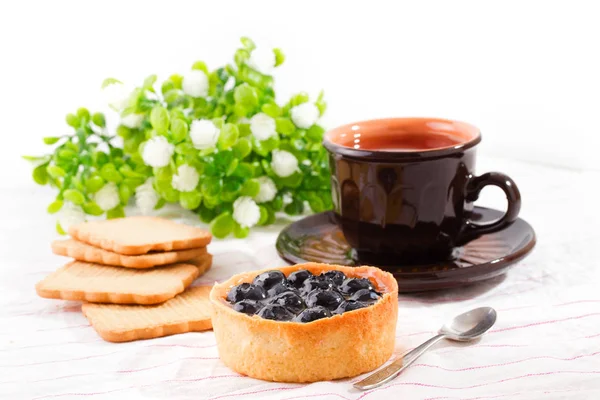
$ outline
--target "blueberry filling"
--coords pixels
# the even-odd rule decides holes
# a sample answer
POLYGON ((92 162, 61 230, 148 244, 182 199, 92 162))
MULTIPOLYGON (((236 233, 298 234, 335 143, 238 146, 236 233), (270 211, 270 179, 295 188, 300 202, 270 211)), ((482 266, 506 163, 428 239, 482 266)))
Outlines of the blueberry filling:
POLYGON ((379 298, 380 296, 375 292, 371 290, 367 289, 361 289, 357 291, 348 299, 350 300, 370 303, 372 302, 376 302, 379 298))
POLYGON ((306 270, 300 270, 292 273, 287 277, 288 284, 292 287, 299 289, 301 288, 306 280, 307 279, 314 276, 310 271, 306 270))
POLYGON ((243 283, 232 288, 227 295, 227 301, 231 303, 234 310, 249 315, 256 315, 262 318, 280 321, 293 321, 305 323, 370 306, 381 298, 381 294, 376 292, 371 281, 365 278, 348 278, 343 272, 335 270, 328 271, 316 276, 306 270, 295 271, 287 277, 279 271, 273 270, 262 273, 255 277, 252 283, 243 283))
POLYGON ((309 308, 303 311, 294 319, 295 321, 305 323, 314 321, 320 319, 330 317, 332 316, 331 312, 327 309, 321 306, 309 308))
POLYGON ((330 310, 335 310, 344 299, 342 295, 336 291, 332 290, 327 290, 315 289, 307 295, 306 299, 306 303, 308 307, 322 306, 330 310))
POLYGON ((293 319, 295 315, 285 307, 280 305, 269 304, 262 308, 257 314, 261 318, 279 321, 289 321, 293 319))
POLYGON ((262 300, 266 298, 266 293, 263 287, 248 283, 243 283, 232 288, 229 292, 227 296, 227 300, 231 303, 235 303, 244 300, 262 300))
POLYGON ((258 286, 262 287, 266 290, 268 290, 277 284, 282 283, 282 284, 286 283, 286 277, 281 271, 273 270, 262 273, 255 277, 252 283, 258 286))
POLYGON ((236 311, 241 312, 245 314, 252 315, 258 312, 263 306, 261 303, 254 300, 243 300, 233 304, 233 309, 236 311))

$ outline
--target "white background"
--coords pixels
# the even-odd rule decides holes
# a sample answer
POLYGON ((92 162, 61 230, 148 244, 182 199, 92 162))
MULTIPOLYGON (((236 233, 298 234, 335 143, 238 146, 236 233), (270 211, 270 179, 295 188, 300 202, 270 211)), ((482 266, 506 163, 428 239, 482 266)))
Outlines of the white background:
MULTIPOLYGON (((48 188, 40 188, 30 180, 31 167, 19 155, 44 152, 41 137, 67 132, 64 116, 82 106, 105 111, 99 85, 108 75, 136 85, 152 72, 163 78, 174 72, 184 72, 195 60, 204 60, 213 68, 229 62, 243 34, 251 37, 260 45, 281 46, 288 59, 275 76, 281 101, 300 89, 314 94, 325 88, 329 109, 324 122, 329 127, 355 120, 388 116, 434 116, 465 120, 480 127, 485 138, 480 148, 479 172, 496 169, 512 175, 524 194, 521 216, 534 227, 539 241, 533 253, 503 276, 479 285, 423 295, 400 295, 397 349, 414 347, 426 340, 447 317, 477 306, 491 305, 500 311, 495 329, 474 346, 439 345, 386 388, 366 398, 428 399, 600 399, 598 313, 600 276, 597 248, 600 238, 597 193, 600 104, 600 5, 592 1, 322 1, 118 1, 0 1, 0 302, 0 398, 116 399, 166 398, 180 400, 214 398, 288 398, 359 398, 347 381, 325 382, 299 387, 236 377, 219 361, 213 333, 196 333, 116 345, 103 342, 85 320, 76 303, 40 299, 33 290, 35 283, 64 263, 64 259, 50 254, 49 243, 56 238, 54 218, 44 210, 55 194, 48 188)), ((216 255, 212 269, 200 282, 206 284, 243 270, 276 267, 282 264, 273 246, 280 225, 255 229, 246 240, 214 241, 209 250, 216 255)), ((487 189, 480 204, 502 208, 502 194, 487 189)))
POLYGON ((600 26, 594 1, 327 1, 297 1, 38 1, 3 2, 0 8, 0 87, 3 176, 10 166, 10 175, 18 182, 28 179, 29 167, 17 158, 20 154, 44 151, 40 137, 65 132, 64 115, 80 106, 105 111, 99 88, 103 78, 111 76, 136 85, 153 72, 164 78, 174 72, 184 72, 195 60, 205 60, 212 69, 231 60, 241 35, 251 36, 259 45, 281 46, 288 59, 275 75, 280 101, 285 101, 291 93, 304 90, 314 95, 324 88, 330 106, 324 122, 329 127, 354 120, 391 116, 432 116, 465 120, 478 126, 485 136, 480 153, 578 169, 598 167, 595 161, 600 143, 600 129, 596 121, 600 108, 600 26))

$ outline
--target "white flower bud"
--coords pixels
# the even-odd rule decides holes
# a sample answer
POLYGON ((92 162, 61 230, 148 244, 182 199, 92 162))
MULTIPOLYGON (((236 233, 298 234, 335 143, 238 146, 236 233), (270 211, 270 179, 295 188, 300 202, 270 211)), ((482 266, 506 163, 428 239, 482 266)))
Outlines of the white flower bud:
POLYGON ((223 90, 225 91, 229 91, 235 87, 236 79, 230 76, 224 86, 223 90))
POLYGON ((148 140, 144 145, 142 156, 143 159, 146 164, 152 167, 163 167, 169 164, 174 151, 174 145, 168 142, 166 138, 162 136, 157 136, 148 140))
POLYGON ((172 176, 172 184, 173 188, 182 192, 189 192, 194 190, 198 184, 200 178, 199 174, 195 168, 187 164, 183 164, 178 167, 177 174, 172 176))
POLYGON ((132 129, 140 127, 142 123, 144 118, 144 114, 136 114, 132 113, 125 116, 121 118, 121 124, 127 127, 132 129))
POLYGON ((115 183, 111 182, 104 185, 99 191, 95 193, 94 197, 94 201, 105 211, 111 210, 120 204, 119 192, 117 187, 115 183))
POLYGON ((110 107, 119 112, 126 108, 128 104, 133 89, 121 83, 112 83, 104 88, 102 91, 105 98, 110 107))
POLYGON ((142 214, 146 215, 150 214, 157 204, 159 200, 159 195, 155 191, 153 187, 154 178, 150 177, 141 185, 137 187, 135 193, 135 197, 136 205, 142 214))
POLYGON ((207 76, 204 71, 198 70, 191 70, 184 75, 182 83, 182 88, 183 92, 191 96, 196 98, 201 97, 206 97, 208 94, 209 85, 209 81, 207 76))
POLYGON ((253 135, 256 139, 260 141, 268 139, 273 136, 277 135, 276 128, 276 124, 274 119, 266 114, 262 113, 258 113, 250 119, 250 129, 253 135))
POLYGON ((315 104, 306 102, 294 107, 290 110, 292 122, 298 127, 302 129, 307 129, 316 123, 320 115, 320 111, 315 104))
POLYGON ((258 203, 262 203, 272 201, 275 197, 277 193, 277 188, 273 180, 266 176, 262 176, 257 179, 260 184, 260 189, 258 194, 253 199, 258 203))
POLYGON ((273 170, 278 176, 283 177, 287 177, 291 175, 298 170, 298 161, 296 157, 291 153, 287 151, 283 150, 273 150, 272 155, 272 159, 271 166, 273 170))
POLYGON ((195 148, 198 149, 205 149, 210 148, 216 146, 217 142, 219 138, 220 132, 219 128, 215 126, 213 122, 209 120, 196 120, 191 123, 190 130, 189 134, 195 148))
POLYGON ((247 196, 242 196, 235 200, 233 207, 233 219, 244 228, 249 228, 257 224, 260 219, 260 210, 258 206, 253 199, 247 196))
POLYGON ((70 202, 65 202, 62 207, 59 215, 58 220, 59 224, 64 231, 67 232, 71 226, 74 226, 85 222, 85 214, 81 207, 70 202))
POLYGON ((276 63, 276 58, 275 54, 271 48, 265 48, 257 47, 252 51, 249 59, 247 63, 250 67, 261 73, 265 75, 271 75, 276 63))

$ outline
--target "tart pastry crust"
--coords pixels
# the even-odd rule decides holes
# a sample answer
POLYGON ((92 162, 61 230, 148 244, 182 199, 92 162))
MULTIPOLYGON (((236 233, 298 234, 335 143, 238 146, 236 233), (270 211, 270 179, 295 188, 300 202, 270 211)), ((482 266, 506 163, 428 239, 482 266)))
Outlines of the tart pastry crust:
POLYGON ((294 271, 305 269, 316 275, 329 270, 340 270, 349 277, 369 278, 382 295, 381 299, 371 306, 306 323, 276 321, 248 315, 234 310, 226 300, 227 293, 234 286, 244 282, 251 282, 254 277, 268 269, 235 275, 226 281, 214 286, 210 294, 213 327, 221 360, 229 367, 239 373, 258 379, 283 382, 310 382, 351 377, 376 369, 389 359, 394 350, 398 303, 398 287, 395 278, 390 274, 374 267, 348 267, 315 263, 306 263, 277 269, 287 276, 294 271))

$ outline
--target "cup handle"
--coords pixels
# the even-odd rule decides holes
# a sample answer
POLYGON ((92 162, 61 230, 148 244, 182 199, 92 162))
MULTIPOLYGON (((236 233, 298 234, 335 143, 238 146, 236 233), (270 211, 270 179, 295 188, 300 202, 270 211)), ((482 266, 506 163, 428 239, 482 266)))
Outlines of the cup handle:
POLYGON ((466 200, 470 202, 475 202, 478 198, 481 191, 485 186, 492 185, 496 186, 503 190, 506 196, 508 203, 507 211, 501 218, 493 222, 483 224, 479 224, 467 219, 466 227, 460 238, 460 243, 465 243, 479 236, 495 232, 505 228, 517 219, 521 206, 521 197, 520 192, 516 184, 511 178, 504 174, 496 172, 489 172, 479 176, 472 176, 468 182, 466 192, 466 200))

